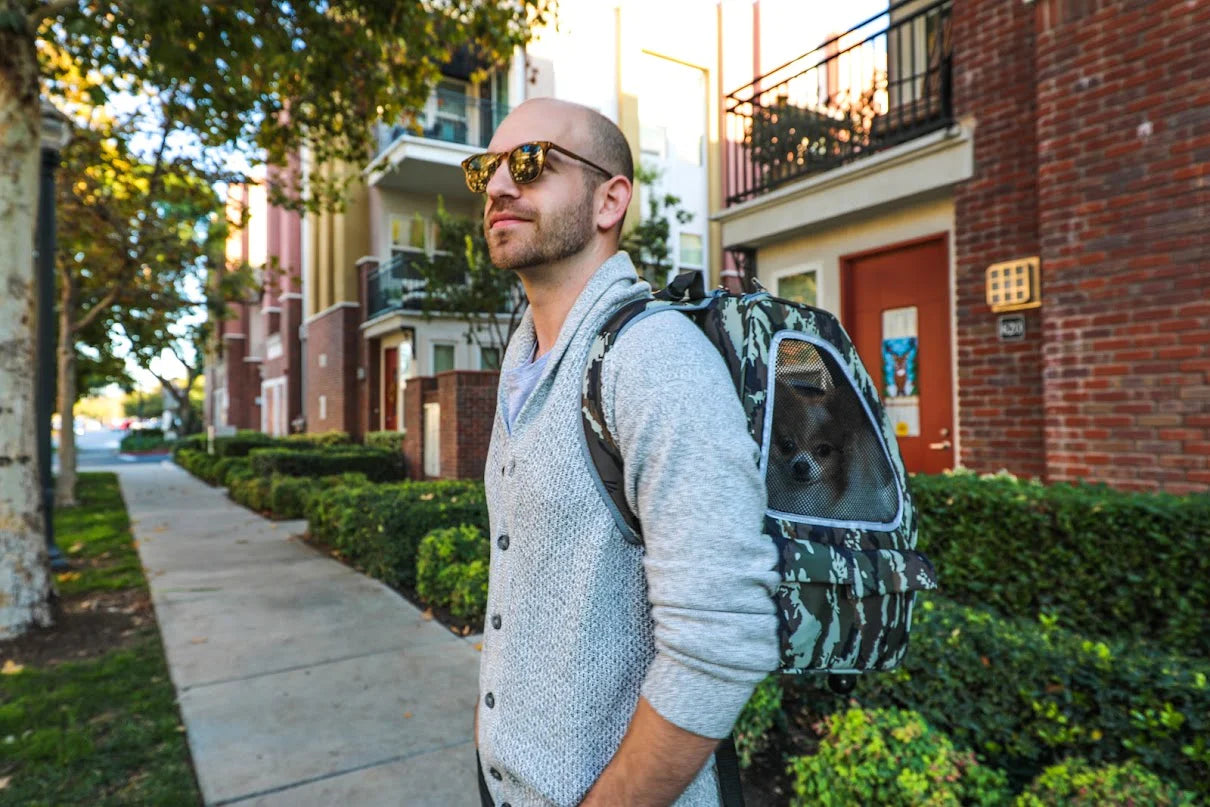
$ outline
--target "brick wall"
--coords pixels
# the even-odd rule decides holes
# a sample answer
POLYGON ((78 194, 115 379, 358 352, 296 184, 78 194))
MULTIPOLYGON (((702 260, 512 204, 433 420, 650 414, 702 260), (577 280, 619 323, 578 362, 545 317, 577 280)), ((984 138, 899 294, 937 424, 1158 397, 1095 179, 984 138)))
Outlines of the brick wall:
POLYGON ((303 404, 306 420, 306 430, 310 433, 320 433, 335 430, 346 431, 356 439, 361 437, 359 418, 359 385, 356 376, 360 335, 358 328, 360 317, 359 306, 341 305, 322 313, 307 324, 306 363, 307 387, 303 404), (320 397, 326 398, 326 417, 321 418, 320 397))
POLYGON ((293 432, 292 422, 304 416, 302 393, 302 367, 304 359, 299 333, 299 329, 302 323, 302 299, 299 293, 287 293, 281 301, 282 312, 281 329, 284 371, 287 377, 286 403, 287 407, 287 427, 293 432))
POLYGON ((440 404, 440 477, 450 479, 482 479, 495 413, 498 373, 494 371, 465 371, 457 370, 442 373, 434 377, 410 379, 406 388, 404 403, 407 425, 404 449, 409 474, 412 478, 423 479, 424 435, 423 403, 436 403, 440 404))
POLYGON ((423 406, 425 402, 437 402, 437 379, 433 377, 410 378, 404 391, 404 406, 406 427, 403 448, 407 473, 411 479, 424 479, 423 468, 424 429, 423 406))
POLYGON ((1091 477, 1125 488, 1180 491, 1210 489, 1210 237, 1210 57, 1210 4, 1168 0, 1071 4, 1042 0, 1036 6, 1039 230, 1045 280, 1043 309, 1047 478, 1052 481, 1091 477))
POLYGON ((1036 311, 1026 312, 1027 340, 1017 343, 999 343, 996 318, 985 303, 985 269, 994 262, 1038 254, 1033 66, 1033 9, 1022 2, 976 2, 969 0, 953 5, 954 89, 955 116, 974 124, 974 176, 955 190, 955 310, 957 326, 960 464, 979 471, 1006 469, 1021 475, 1040 477, 1045 473, 1040 314, 1036 311))

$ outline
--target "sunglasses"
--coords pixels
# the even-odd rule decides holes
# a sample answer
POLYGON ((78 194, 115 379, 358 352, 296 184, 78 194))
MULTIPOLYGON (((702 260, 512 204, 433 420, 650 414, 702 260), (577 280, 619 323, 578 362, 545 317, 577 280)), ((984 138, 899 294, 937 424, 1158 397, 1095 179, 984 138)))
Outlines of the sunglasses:
POLYGON ((536 141, 521 144, 505 153, 485 153, 474 155, 461 162, 467 186, 472 193, 485 194, 488 183, 502 160, 507 159, 510 176, 516 184, 528 184, 538 179, 546 165, 547 153, 553 150, 583 163, 599 171, 607 177, 613 177, 614 173, 577 154, 548 141, 536 141))

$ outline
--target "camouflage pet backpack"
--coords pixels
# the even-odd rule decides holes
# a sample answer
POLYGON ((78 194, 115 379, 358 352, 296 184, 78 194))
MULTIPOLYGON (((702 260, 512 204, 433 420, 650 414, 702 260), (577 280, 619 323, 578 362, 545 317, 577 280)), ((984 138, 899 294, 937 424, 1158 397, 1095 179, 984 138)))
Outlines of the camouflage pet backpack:
POLYGON ((915 592, 937 587, 930 560, 916 550, 917 520, 897 443, 876 388, 837 319, 828 312, 773 297, 765 290, 737 297, 721 289, 705 294, 698 272, 686 272, 653 298, 635 301, 619 309, 599 331, 585 373, 582 402, 584 434, 594 478, 625 539, 641 545, 640 525, 624 497, 621 453, 606 426, 600 402, 603 359, 625 329, 643 317, 671 307, 691 317, 722 355, 746 412, 750 434, 761 447, 761 469, 769 489, 764 530, 778 545, 781 582, 777 590, 781 673, 827 673, 833 690, 850 691, 856 674, 897 667, 907 648, 915 592))

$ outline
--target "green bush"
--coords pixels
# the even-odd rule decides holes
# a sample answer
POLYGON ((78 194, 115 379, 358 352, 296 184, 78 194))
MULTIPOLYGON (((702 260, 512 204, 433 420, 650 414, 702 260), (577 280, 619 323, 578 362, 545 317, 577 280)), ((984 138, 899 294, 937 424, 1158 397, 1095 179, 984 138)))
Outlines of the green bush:
POLYGON ((245 457, 224 457, 213 463, 209 481, 213 484, 224 486, 229 486, 235 477, 251 475, 250 461, 245 457))
POLYGON ((342 485, 321 489, 305 507, 311 533, 338 551, 352 563, 370 575, 392 586, 412 587, 415 583, 416 550, 422 538, 434 529, 466 524, 488 531, 486 502, 481 483, 456 481, 358 485, 342 485))
POLYGON ((163 429, 146 429, 129 432, 120 440, 119 451, 123 453, 153 451, 169 447, 173 444, 165 440, 163 429))
POLYGON ((310 478, 285 476, 278 474, 271 477, 269 496, 269 509, 275 518, 292 519, 302 518, 308 501, 319 485, 319 481, 310 478))
MULTIPOLYGON (((1020 788, 1046 767, 1069 757, 1083 757, 1098 765, 1137 759, 1153 771, 1187 789, 1210 796, 1210 662, 1159 653, 1122 642, 1106 643, 1064 630, 1054 624, 1002 619, 993 614, 931 597, 914 611, 911 645, 900 669, 862 677, 854 694, 864 707, 908 707, 1006 772, 1020 788)), ((820 715, 847 708, 847 700, 825 691, 817 678, 782 678, 791 711, 820 715)))
POLYGON ((1040 774, 1028 790, 1017 798, 1014 807, 1104 807, 1136 805, 1150 807, 1183 807, 1196 804, 1195 795, 1163 780, 1135 761, 1095 768, 1085 760, 1076 758, 1048 768, 1040 774))
MULTIPOLYGON (((214 456, 219 457, 246 457, 253 449, 272 446, 280 442, 269 436, 260 432, 249 430, 240 430, 233 435, 214 438, 214 456)), ((173 453, 190 450, 206 453, 209 444, 205 433, 183 438, 177 441, 173 453)))
POLYGON ((350 445, 354 443, 347 432, 334 430, 320 433, 311 433, 291 434, 282 441, 286 447, 295 446, 303 448, 319 448, 350 445))
POLYGON ((387 482, 401 480, 404 476, 404 455, 354 446, 324 449, 302 450, 275 448, 264 448, 256 450, 251 454, 252 468, 259 475, 268 477, 275 473, 290 476, 323 477, 351 472, 363 473, 373 482, 387 482))
POLYGON ((1151 639, 1190 655, 1210 657, 1210 631, 1205 630, 1205 615, 1210 612, 1210 495, 1175 496, 1161 493, 1126 493, 1089 485, 1043 485, 1003 475, 982 478, 966 471, 936 476, 913 476, 911 486, 920 515, 920 547, 937 566, 943 594, 964 603, 994 609, 1007 616, 1052 615, 1073 630, 1097 637, 1151 639))
POLYGON ((189 449, 182 449, 175 454, 175 462, 191 474, 209 484, 213 485, 217 484, 214 472, 220 458, 208 454, 204 451, 189 449))
POLYGON ((487 596, 488 560, 490 549, 488 536, 475 526, 461 525, 431 531, 419 543, 416 560, 416 593, 427 603, 448 608, 453 615, 468 622, 481 624, 484 617, 487 596))
POLYGON ((855 804, 888 807, 915 807, 919 805, 1003 805, 1008 799, 1007 780, 1002 772, 980 765, 972 751, 956 749, 951 740, 913 712, 896 709, 863 710, 854 708, 829 716, 818 726, 824 732, 815 755, 790 757, 787 770, 792 778, 793 797, 790 803, 796 807, 848 807, 855 804))
POLYGON ((733 730, 734 739, 739 763, 742 768, 749 767, 755 755, 767 749, 775 736, 775 730, 786 726, 782 706, 782 690, 778 682, 778 676, 774 675, 768 677, 758 685, 736 721, 733 730))
POLYGON ((236 474, 228 488, 228 493, 231 499, 257 513, 263 513, 270 510, 271 480, 250 472, 236 474))
POLYGON ((377 431, 367 433, 364 440, 364 446, 397 453, 403 452, 403 442, 405 435, 405 431, 377 431))

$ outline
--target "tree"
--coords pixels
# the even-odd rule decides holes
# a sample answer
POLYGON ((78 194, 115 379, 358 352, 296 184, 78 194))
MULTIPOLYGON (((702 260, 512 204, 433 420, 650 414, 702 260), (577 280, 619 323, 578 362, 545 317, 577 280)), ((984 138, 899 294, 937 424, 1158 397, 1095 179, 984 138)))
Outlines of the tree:
MULTIPOLYGON (((14 635, 49 620, 44 540, 35 502, 37 470, 33 461, 32 238, 37 187, 39 98, 42 90, 56 97, 61 76, 48 69, 41 75, 37 49, 65 52, 79 75, 100 78, 88 89, 90 105, 107 108, 116 99, 161 98, 169 151, 179 157, 192 150, 191 164, 212 175, 221 171, 234 152, 246 155, 249 163, 285 164, 287 157, 305 147, 316 164, 361 164, 371 149, 373 120, 395 120, 422 107, 443 63, 466 49, 486 67, 507 62, 514 48, 527 42, 531 25, 544 23, 551 0, 450 0, 440 3, 384 3, 377 0, 330 0, 321 4, 284 0, 177 0, 0 0, 0 330, 0 385, 12 417, 0 417, 0 636, 14 635)), ((296 187, 278 187, 274 201, 315 208, 337 204, 349 179, 310 177, 305 195, 296 187)))
MULTIPOLYGON (((60 470, 56 483, 56 503, 61 507, 75 506, 76 462, 73 409, 79 395, 77 363, 82 344, 92 346, 96 354, 111 360, 115 334, 138 319, 158 316, 181 305, 182 289, 194 277, 199 284, 208 259, 207 234, 224 209, 211 177, 198 170, 190 160, 167 155, 168 126, 159 129, 152 162, 145 161, 131 151, 132 133, 108 117, 103 110, 92 109, 64 154, 64 166, 59 172, 57 209, 62 222, 57 259, 59 297, 58 404, 61 420, 59 447, 60 470)), ((166 109, 158 120, 167 121, 166 109)))
POLYGON ((668 272, 672 268, 670 239, 671 227, 669 215, 682 225, 692 220, 693 214, 680 207, 681 199, 673 194, 661 193, 657 187, 660 175, 658 170, 639 165, 635 171, 637 187, 646 191, 647 214, 623 236, 621 248, 628 252, 641 277, 658 289, 666 285, 668 272))
POLYGON ((38 183, 39 94, 37 62, 22 3, 0 0, 0 235, 0 389, 5 391, 0 403, 0 639, 21 634, 30 627, 49 625, 52 619, 48 600, 50 581, 44 528, 40 508, 38 468, 35 459, 35 376, 32 361, 35 332, 34 312, 33 239, 38 183))
POLYGON ((460 216, 446 211, 443 200, 439 197, 435 220, 438 230, 437 250, 431 255, 415 260, 411 264, 423 284, 423 291, 416 296, 427 319, 439 314, 455 315, 468 325, 466 339, 483 347, 504 347, 519 325, 528 301, 516 272, 498 270, 489 259, 481 218, 460 216))

